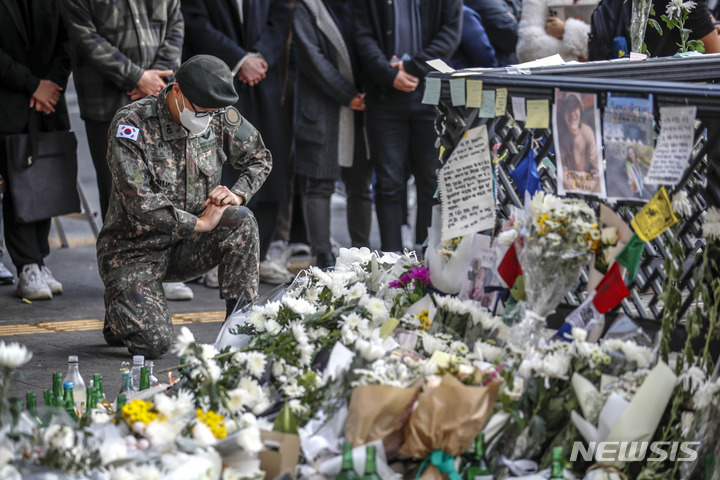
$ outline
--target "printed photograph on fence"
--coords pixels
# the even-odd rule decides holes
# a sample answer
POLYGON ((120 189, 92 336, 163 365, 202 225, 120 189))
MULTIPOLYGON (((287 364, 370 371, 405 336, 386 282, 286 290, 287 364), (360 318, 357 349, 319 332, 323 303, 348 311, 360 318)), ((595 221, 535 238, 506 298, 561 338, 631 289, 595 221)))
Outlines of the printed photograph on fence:
POLYGON ((606 169, 607 196, 611 201, 626 200, 648 201, 658 190, 645 181, 654 152, 653 139, 653 102, 652 95, 648 98, 634 98, 613 96, 609 93, 603 117, 603 134, 606 169))
POLYGON ((469 299, 492 311, 495 309, 498 293, 496 288, 499 284, 495 271, 498 255, 496 250, 491 244, 492 238, 486 235, 476 234, 473 241, 466 270, 462 280, 458 299, 469 299))
POLYGON ((602 171, 600 125, 596 95, 564 91, 556 89, 556 101, 553 107, 553 138, 555 150, 558 179, 558 194, 575 193, 605 198, 606 194, 605 179, 602 171))

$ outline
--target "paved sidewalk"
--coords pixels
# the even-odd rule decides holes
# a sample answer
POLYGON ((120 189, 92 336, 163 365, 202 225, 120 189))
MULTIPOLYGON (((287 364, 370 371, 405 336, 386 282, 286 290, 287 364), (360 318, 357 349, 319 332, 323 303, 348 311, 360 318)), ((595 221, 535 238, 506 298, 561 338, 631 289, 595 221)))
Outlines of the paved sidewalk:
MULTIPOLYGON (((43 390, 51 388, 51 373, 56 372, 67 372, 67 355, 79 355, 79 370, 87 384, 95 372, 103 375, 106 396, 114 398, 119 391, 121 379, 121 364, 132 360, 125 347, 110 347, 105 344, 101 331, 104 314, 103 297, 104 289, 97 270, 94 235, 88 221, 62 217, 60 221, 69 241, 70 248, 59 248, 60 242, 55 227, 51 232, 52 251, 46 261, 56 278, 63 283, 64 293, 48 301, 36 301, 29 304, 15 296, 15 286, 0 286, 0 340, 25 344, 33 353, 33 359, 20 370, 18 381, 11 386, 10 395, 24 397, 27 391, 35 391, 41 400, 43 390)), ((210 289, 199 283, 190 283, 195 299, 183 302, 168 302, 177 334, 182 325, 186 325, 200 342, 213 343, 220 329, 225 307, 217 289, 210 289)), ((72 125, 78 140, 79 180, 91 205, 96 210, 99 206, 94 169, 90 157, 83 123, 80 118, 71 83, 68 87, 68 100, 72 125)), ((344 198, 333 198, 333 238, 345 247, 350 243, 345 222, 345 209, 344 198)), ((175 355, 169 353, 154 362, 156 371, 180 363, 175 355)), ((379 248, 376 223, 373 228, 373 248, 379 248)), ((6 252, 2 262, 12 271, 16 273, 6 252)), ((261 284, 260 294, 271 290, 275 285, 261 284)), ((159 379, 167 381, 167 375, 161 375, 159 379)), ((298 259, 308 261, 307 257, 298 259)))

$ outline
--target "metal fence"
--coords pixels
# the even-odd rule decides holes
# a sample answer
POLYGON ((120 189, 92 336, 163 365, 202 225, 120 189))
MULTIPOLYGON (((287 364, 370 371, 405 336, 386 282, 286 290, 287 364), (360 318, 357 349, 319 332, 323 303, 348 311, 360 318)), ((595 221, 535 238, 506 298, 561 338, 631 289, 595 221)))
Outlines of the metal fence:
MULTIPOLYGON (((545 99, 553 104, 555 89, 597 94, 598 108, 604 109, 608 94, 628 97, 653 95, 655 116, 658 121, 659 107, 677 105, 697 105, 697 119, 695 132, 697 143, 682 181, 674 187, 666 187, 670 195, 680 189, 686 189, 692 206, 692 215, 647 244, 636 280, 630 287, 631 295, 620 305, 625 313, 640 321, 656 322, 662 318, 663 307, 660 297, 665 276, 664 263, 669 254, 668 243, 675 231, 684 249, 683 257, 672 259, 685 268, 680 287, 684 298, 680 314, 684 316, 692 301, 692 292, 696 287, 692 276, 704 245, 701 231, 706 209, 709 205, 720 206, 720 168, 720 86, 707 83, 720 76, 720 58, 714 56, 680 59, 655 59, 639 62, 598 62, 527 70, 513 69, 496 69, 466 77, 483 81, 483 90, 505 88, 509 99, 515 95, 529 99, 545 99)), ((543 166, 546 158, 554 164, 552 129, 526 129, 523 122, 516 122, 512 114, 509 101, 505 115, 489 119, 478 118, 478 109, 451 105, 449 84, 452 74, 431 73, 429 77, 442 79, 442 87, 436 127, 447 158, 467 129, 486 123, 492 145, 501 144, 499 153, 507 152, 507 156, 498 169, 497 184, 500 214, 508 216, 511 205, 522 207, 522 201, 509 174, 525 157, 532 146, 535 150, 542 187, 547 192, 556 192, 555 170, 543 166)), ((643 204, 628 201, 610 205, 628 224, 643 204)), ((583 277, 566 299, 568 304, 577 305, 587 294, 587 275, 583 277)), ((589 204, 597 206, 597 199, 587 197, 589 204)))

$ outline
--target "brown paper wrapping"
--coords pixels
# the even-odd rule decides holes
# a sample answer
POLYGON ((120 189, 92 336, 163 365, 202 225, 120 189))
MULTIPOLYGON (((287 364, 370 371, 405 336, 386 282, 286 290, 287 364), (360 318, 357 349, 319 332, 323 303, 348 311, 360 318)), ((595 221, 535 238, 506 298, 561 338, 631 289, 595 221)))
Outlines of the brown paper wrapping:
POLYGON ((352 393, 345 430, 345 439, 351 441, 354 447, 378 440, 384 440, 392 434, 401 430, 410 408, 420 388, 400 388, 382 385, 357 386, 352 393))
MULTIPOLYGON (((420 394, 416 408, 412 413, 404 428, 405 442, 400 448, 400 453, 422 461, 434 450, 441 450, 452 456, 456 456, 464 452, 484 426, 492 413, 502 380, 497 379, 485 386, 470 386, 464 384, 454 376, 446 373, 438 387, 420 394)), ((421 479, 434 480, 444 478, 433 466, 423 472, 421 479)))

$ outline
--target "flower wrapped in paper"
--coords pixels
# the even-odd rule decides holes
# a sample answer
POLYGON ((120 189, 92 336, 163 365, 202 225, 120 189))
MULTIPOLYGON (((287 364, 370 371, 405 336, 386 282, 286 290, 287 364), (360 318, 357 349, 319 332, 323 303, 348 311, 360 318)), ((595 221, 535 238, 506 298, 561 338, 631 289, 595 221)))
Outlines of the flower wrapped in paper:
POLYGON ((597 248, 600 240, 600 231, 597 226, 594 212, 586 203, 577 200, 563 199, 538 191, 526 205, 525 218, 520 233, 523 240, 519 258, 522 269, 525 293, 524 310, 522 320, 513 327, 513 341, 519 346, 524 347, 536 344, 540 341, 541 329, 547 316, 552 313, 560 302, 580 276, 582 270, 591 258, 592 251, 597 248))
MULTIPOLYGON (((465 383, 451 373, 445 373, 439 383, 433 388, 431 382, 418 397, 416 405, 403 429, 404 441, 398 452, 414 459, 422 461, 425 468, 417 475, 423 479, 438 479, 443 478, 438 468, 449 464, 448 460, 464 452, 482 429, 492 413, 499 390, 502 382, 494 370, 486 375, 473 367, 473 373, 464 378, 471 384, 465 383)), ((445 472, 452 478, 458 478, 457 472, 451 473, 445 472)))

